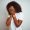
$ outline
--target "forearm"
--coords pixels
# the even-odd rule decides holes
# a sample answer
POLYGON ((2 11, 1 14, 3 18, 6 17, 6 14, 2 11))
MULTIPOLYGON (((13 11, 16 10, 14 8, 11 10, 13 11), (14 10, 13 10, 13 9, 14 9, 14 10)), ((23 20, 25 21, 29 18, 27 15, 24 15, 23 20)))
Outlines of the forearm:
POLYGON ((11 23, 12 16, 11 14, 9 18, 8 16, 6 23, 6 26, 9 27, 11 23))
POLYGON ((18 18, 18 21, 15 17, 14 20, 14 22, 17 28, 18 27, 21 25, 22 21, 23 20, 19 20, 18 18))
POLYGON ((11 23, 11 21, 9 17, 6 22, 6 26, 9 27, 11 23))

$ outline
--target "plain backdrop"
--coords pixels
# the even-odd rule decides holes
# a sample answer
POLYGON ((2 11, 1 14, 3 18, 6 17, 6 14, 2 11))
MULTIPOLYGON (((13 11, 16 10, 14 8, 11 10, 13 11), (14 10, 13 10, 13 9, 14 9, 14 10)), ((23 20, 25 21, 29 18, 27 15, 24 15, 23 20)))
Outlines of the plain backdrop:
POLYGON ((9 3, 11 1, 15 1, 19 3, 21 5, 22 9, 23 16, 24 22, 22 28, 22 30, 30 30, 30 0, 0 0, 0 30, 4 30, 6 21, 8 14, 6 10, 6 6, 8 2, 9 3))

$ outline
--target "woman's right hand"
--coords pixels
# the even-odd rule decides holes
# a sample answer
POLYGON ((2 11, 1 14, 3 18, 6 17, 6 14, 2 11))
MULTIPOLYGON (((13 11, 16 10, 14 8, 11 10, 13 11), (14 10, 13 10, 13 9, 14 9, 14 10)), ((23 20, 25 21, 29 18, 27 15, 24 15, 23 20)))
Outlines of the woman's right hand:
POLYGON ((12 16, 10 14, 10 17, 8 17, 6 22, 6 26, 9 27, 11 23, 12 16))

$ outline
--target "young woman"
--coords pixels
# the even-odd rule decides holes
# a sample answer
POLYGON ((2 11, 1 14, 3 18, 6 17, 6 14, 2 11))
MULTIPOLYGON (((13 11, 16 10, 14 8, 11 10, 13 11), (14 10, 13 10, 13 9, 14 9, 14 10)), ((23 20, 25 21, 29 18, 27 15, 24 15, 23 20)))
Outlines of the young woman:
MULTIPOLYGON (((9 2, 6 7, 9 14, 9 17, 7 18, 6 25, 8 28, 11 26, 11 22, 12 24, 14 23, 14 24, 17 29, 18 26, 19 28, 22 23, 22 20, 21 19, 17 19, 16 17, 16 13, 17 14, 20 12, 22 12, 21 7, 17 2, 13 1, 11 2, 9 2), (13 20, 12 19, 13 17, 13 20), (13 21, 13 23, 12 22, 13 21)), ((10 29, 12 30, 12 28, 10 29)), ((12 25, 12 26, 13 26, 13 25, 12 25)))

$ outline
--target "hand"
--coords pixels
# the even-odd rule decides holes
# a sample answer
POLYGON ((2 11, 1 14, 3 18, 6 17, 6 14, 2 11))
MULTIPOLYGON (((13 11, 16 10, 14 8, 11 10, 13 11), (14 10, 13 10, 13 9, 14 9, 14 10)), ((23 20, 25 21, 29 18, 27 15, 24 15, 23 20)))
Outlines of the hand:
POLYGON ((16 18, 16 15, 12 15, 13 18, 16 18))
POLYGON ((13 15, 13 20, 17 20, 16 15, 13 15))

